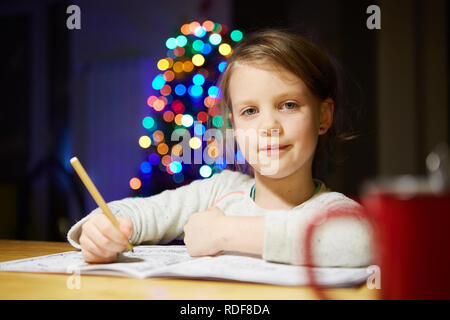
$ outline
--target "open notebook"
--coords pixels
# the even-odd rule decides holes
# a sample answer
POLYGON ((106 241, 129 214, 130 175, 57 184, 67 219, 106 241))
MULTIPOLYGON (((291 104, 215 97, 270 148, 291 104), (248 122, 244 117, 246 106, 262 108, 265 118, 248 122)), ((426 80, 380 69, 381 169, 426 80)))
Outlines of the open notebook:
MULTIPOLYGON (((213 257, 209 256, 192 258, 188 253, 184 245, 142 245, 134 247, 134 252, 126 252, 120 255, 117 262, 108 264, 86 264, 80 251, 73 251, 5 262, 0 263, 0 271, 20 271, 27 272, 97 274, 140 278, 161 277, 169 277, 207 279, 222 279, 249 282, 293 286, 309 285, 306 267, 267 262, 256 256, 242 254, 234 252, 226 252, 213 257)), ((318 283, 323 286, 330 287, 342 287, 353 286, 364 283, 369 275, 367 268, 314 268, 318 283)))

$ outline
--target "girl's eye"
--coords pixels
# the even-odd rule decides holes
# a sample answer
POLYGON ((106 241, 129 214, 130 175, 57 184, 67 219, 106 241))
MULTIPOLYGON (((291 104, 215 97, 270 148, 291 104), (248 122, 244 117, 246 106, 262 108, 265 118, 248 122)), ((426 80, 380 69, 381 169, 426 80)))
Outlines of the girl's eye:
POLYGON ((287 102, 282 105, 287 107, 286 108, 286 109, 291 110, 292 110, 298 107, 297 103, 293 102, 287 102))
POLYGON ((252 115, 256 113, 256 109, 254 108, 249 108, 245 110, 244 110, 242 114, 245 115, 252 115))

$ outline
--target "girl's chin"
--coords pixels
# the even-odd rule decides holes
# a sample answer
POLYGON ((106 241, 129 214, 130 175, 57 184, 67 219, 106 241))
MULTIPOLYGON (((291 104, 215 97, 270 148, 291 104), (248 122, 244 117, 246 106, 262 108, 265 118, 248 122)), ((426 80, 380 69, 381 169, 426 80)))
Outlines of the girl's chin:
POLYGON ((271 166, 262 166, 254 167, 254 170, 258 172, 260 175, 271 178, 276 179, 280 179, 289 176, 295 172, 296 171, 292 169, 292 167, 287 168, 283 166, 278 166, 275 165, 271 166))

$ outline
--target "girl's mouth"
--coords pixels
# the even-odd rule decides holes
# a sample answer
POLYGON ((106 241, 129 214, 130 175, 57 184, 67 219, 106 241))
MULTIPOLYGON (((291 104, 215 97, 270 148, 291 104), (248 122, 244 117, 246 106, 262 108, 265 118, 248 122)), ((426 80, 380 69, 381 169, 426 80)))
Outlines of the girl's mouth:
POLYGON ((280 153, 286 151, 289 147, 290 149, 290 145, 271 145, 273 146, 269 146, 262 148, 260 148, 260 151, 265 152, 269 155, 273 153, 280 153))

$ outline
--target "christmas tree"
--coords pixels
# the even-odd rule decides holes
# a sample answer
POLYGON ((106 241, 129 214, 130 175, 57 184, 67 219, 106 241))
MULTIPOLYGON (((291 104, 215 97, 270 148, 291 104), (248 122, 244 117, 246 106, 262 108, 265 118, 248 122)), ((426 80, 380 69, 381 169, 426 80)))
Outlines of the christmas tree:
MULTIPOLYGON (((210 127, 223 129, 224 123, 218 105, 221 94, 218 83, 221 74, 225 71, 227 59, 232 53, 232 47, 244 37, 240 30, 229 31, 226 25, 207 20, 201 23, 196 21, 182 25, 177 34, 167 39, 165 46, 167 50, 166 57, 159 60, 156 66, 158 72, 151 84, 154 93, 147 98, 148 114, 142 120, 143 135, 138 140, 139 147, 145 152, 144 160, 139 165, 137 176, 130 178, 131 195, 139 197, 152 195, 167 189, 172 189, 200 178, 207 178, 226 167, 227 159, 214 143, 214 137, 208 138, 204 134, 210 127)), ((233 156, 242 158, 238 151, 233 156)))

